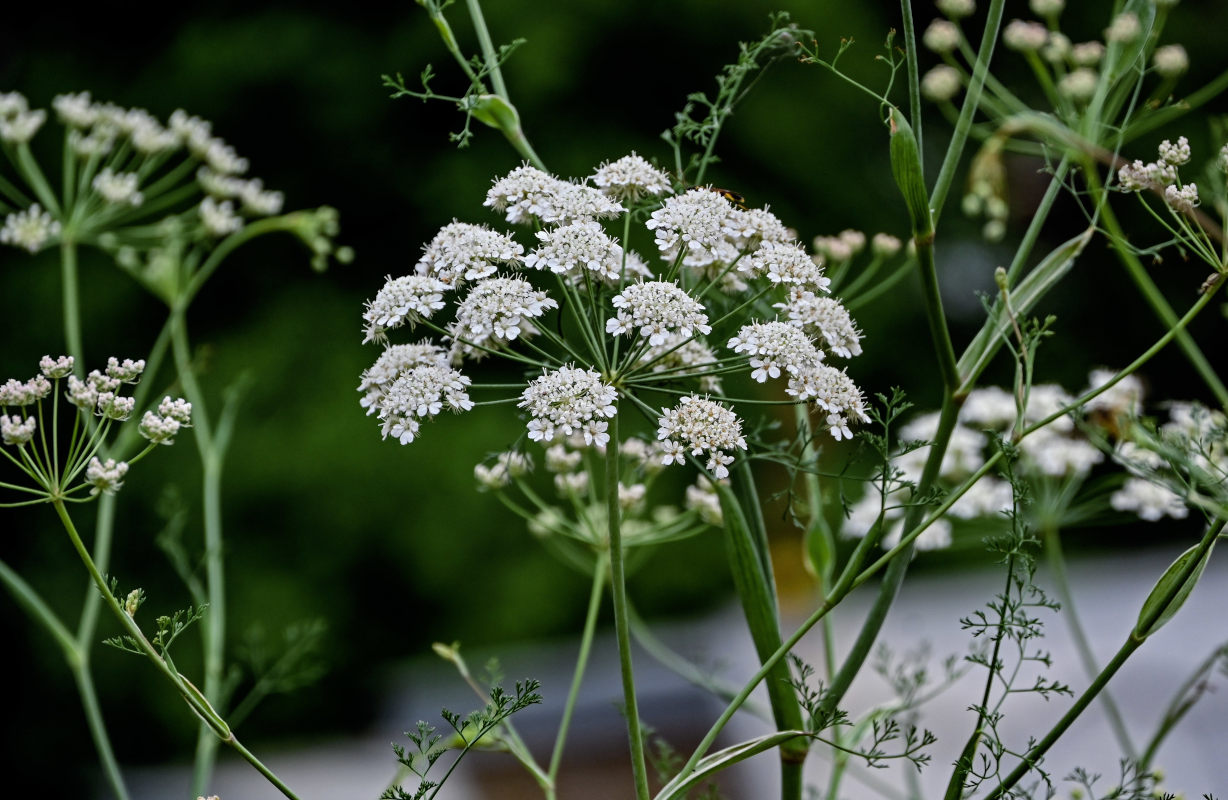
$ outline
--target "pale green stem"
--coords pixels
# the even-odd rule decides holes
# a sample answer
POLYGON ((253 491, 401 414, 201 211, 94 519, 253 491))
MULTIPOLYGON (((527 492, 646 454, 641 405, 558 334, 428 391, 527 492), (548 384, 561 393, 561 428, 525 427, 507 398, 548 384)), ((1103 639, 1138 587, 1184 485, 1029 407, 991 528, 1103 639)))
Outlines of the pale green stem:
POLYGON ((901 0, 901 9, 903 21, 904 47, 907 66, 908 88, 910 103, 910 123, 913 129, 918 151, 923 153, 922 136, 921 97, 919 79, 919 69, 917 55, 915 27, 911 4, 911 0, 901 0))
POLYGON ((617 415, 610 420, 608 432, 610 436, 606 449, 606 484, 609 527, 609 550, 615 622, 626 717, 637 800, 649 800, 646 765, 630 648, 630 630, 625 582, 624 557, 621 538, 618 489, 620 469, 618 419, 617 415))
POLYGON ((80 313, 78 266, 76 244, 70 239, 64 239, 61 244, 61 258, 63 321, 66 347, 75 360, 74 372, 79 376, 84 374, 84 357, 81 330, 80 313))
MULTIPOLYGON (((1050 568, 1067 623, 1084 668, 1090 678, 1094 678, 1100 670, 1085 630, 1082 625, 1075 607, 1073 594, 1068 580, 1060 533, 1056 526, 1050 524, 1044 526, 1044 542, 1050 568)), ((1103 694, 1102 703, 1111 727, 1124 755, 1132 761, 1136 760, 1137 753, 1120 710, 1112 695, 1106 688, 1103 694)))
POLYGON ((546 796, 552 799, 556 796, 557 786, 557 777, 571 720, 586 669, 598 618, 608 564, 608 556, 602 554, 597 557, 594 569, 589 603, 572 681, 558 730, 548 769, 549 782, 546 796))

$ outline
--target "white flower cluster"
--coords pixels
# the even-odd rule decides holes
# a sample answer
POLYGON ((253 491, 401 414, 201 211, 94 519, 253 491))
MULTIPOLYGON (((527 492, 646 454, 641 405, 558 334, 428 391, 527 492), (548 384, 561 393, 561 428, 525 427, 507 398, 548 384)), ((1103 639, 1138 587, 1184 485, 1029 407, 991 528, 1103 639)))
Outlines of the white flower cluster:
POLYGON ((582 435, 586 444, 604 446, 609 440, 607 419, 615 416, 617 393, 613 386, 603 382, 600 374, 591 370, 567 366, 545 373, 527 385, 517 405, 526 409, 531 417, 527 427, 531 440, 549 442, 560 436, 582 435))
POLYGON ((734 461, 734 456, 724 451, 745 450, 747 445, 742 433, 741 422, 734 412, 719 403, 695 395, 683 396, 676 407, 664 410, 658 421, 658 438, 663 444, 663 464, 683 464, 687 452, 696 457, 708 454, 706 466, 718 479, 728 477, 728 465, 734 461))
POLYGON ((542 291, 535 290, 529 282, 518 278, 497 276, 477 283, 465 299, 457 306, 455 320, 448 328, 458 353, 480 359, 486 350, 504 347, 519 337, 528 337, 537 333, 537 328, 528 320, 542 316, 546 310, 558 307, 558 303, 542 291))
POLYGON ((20 446, 30 442, 36 430, 36 419, 32 417, 22 417, 18 415, 0 415, 0 437, 5 445, 15 445, 20 446))
POLYGON ((446 406, 456 414, 471 409, 474 405, 467 393, 467 387, 472 383, 468 377, 442 363, 424 363, 404 371, 388 386, 376 404, 377 414, 382 423, 382 437, 386 438, 391 435, 404 445, 412 442, 419 432, 419 420, 434 417, 446 406))
POLYGON ((1117 173, 1118 184, 1123 192, 1137 192, 1145 190, 1162 191, 1168 205, 1175 210, 1188 213, 1199 204, 1198 187, 1193 183, 1181 184, 1176 167, 1188 163, 1192 155, 1187 138, 1182 136, 1174 143, 1167 139, 1162 141, 1158 149, 1159 157, 1157 161, 1145 163, 1139 160, 1120 166, 1117 173))
POLYGON ((400 374, 419 366, 428 365, 446 366, 448 362, 448 354, 443 348, 424 340, 418 343, 393 345, 387 346, 371 367, 365 370, 361 375, 358 391, 365 393, 359 402, 368 415, 376 413, 380 402, 385 395, 387 390, 400 374))
POLYGON ((508 234, 500 234, 485 226, 454 221, 442 228, 424 248, 424 253, 414 269, 417 274, 433 277, 452 288, 458 288, 462 282, 487 278, 495 273, 499 265, 515 262, 523 256, 524 248, 508 234))
POLYGON ((165 396, 159 405, 157 411, 146 411, 140 423, 139 432, 143 437, 156 444, 172 445, 175 437, 182 428, 191 426, 192 404, 184 399, 165 396))
POLYGON ((259 179, 242 179, 233 175, 216 172, 204 165, 196 173, 197 180, 204 191, 215 199, 226 201, 238 199, 242 208, 251 214, 262 216, 279 214, 284 204, 284 196, 282 192, 264 189, 263 182, 259 179))
POLYGON ((521 477, 532 468, 532 462, 526 455, 517 451, 506 451, 496 455, 490 464, 480 463, 474 466, 474 476, 478 483, 480 488, 484 490, 493 490, 503 488, 510 484, 513 478, 521 477))
POLYGON ((374 299, 367 302, 363 317, 366 322, 364 343, 372 341, 383 342, 387 339, 386 331, 408 324, 412 328, 418 321, 428 318, 444 306, 443 295, 449 287, 437 278, 417 274, 402 276, 394 279, 389 276, 385 285, 379 291, 374 299))
POLYGON ((139 189, 140 176, 136 172, 117 173, 108 167, 100 170, 93 180, 91 185, 98 194, 108 203, 114 205, 125 205, 139 206, 143 201, 143 196, 139 189))
POLYGON ((798 377, 816 368, 824 356, 801 329, 784 322, 774 321, 763 323, 754 323, 742 327, 734 338, 730 339, 727 346, 735 352, 748 354, 750 366, 754 368, 751 377, 762 384, 769 378, 778 378, 784 373, 798 377))
POLYGON ((533 269, 546 270, 565 277, 573 282, 582 283, 586 276, 605 282, 617 282, 620 277, 623 260, 623 250, 611 237, 606 234, 599 223, 591 220, 583 220, 540 231, 535 234, 541 244, 524 259, 525 266, 533 269))
POLYGON ((674 258, 681 252, 684 256, 684 262, 700 266, 722 259, 721 246, 727 244, 726 223, 735 207, 720 194, 703 188, 696 188, 674 197, 668 198, 660 209, 654 210, 645 224, 654 234, 657 247, 666 258, 674 258))
POLYGON ((860 342, 862 334, 846 308, 835 298, 817 296, 810 290, 792 292, 786 302, 774 304, 785 314, 789 323, 801 329, 807 336, 821 338, 830 352, 844 358, 850 358, 862 354, 860 342))
POLYGON ((50 213, 43 210, 36 202, 24 210, 6 215, 3 226, 0 230, 0 243, 22 248, 31 253, 36 253, 61 233, 61 225, 50 213))
POLYGON ((24 144, 29 142, 46 121, 46 112, 42 110, 30 110, 26 97, 16 92, 0 93, 0 139, 11 144, 24 144))
POLYGON ((655 198, 664 194, 671 194, 673 189, 668 175, 657 169, 634 152, 612 162, 603 163, 589 179, 604 194, 612 200, 619 203, 626 201, 635 204, 644 196, 655 198))
POLYGON ((704 306, 673 282, 651 281, 629 285, 611 299, 612 306, 617 310, 615 315, 606 321, 606 332, 618 336, 637 328, 642 337, 647 337, 651 346, 662 346, 670 333, 677 333, 688 339, 696 332, 706 334, 711 332, 704 306))
POLYGON ((104 462, 96 457, 89 462, 86 472, 86 482, 93 487, 90 492, 91 496, 95 496, 101 493, 113 495, 122 487, 123 481, 129 469, 129 464, 109 458, 104 462))
POLYGON ((583 220, 612 218, 624 212, 625 208, 598 190, 588 186, 563 180, 526 164, 515 169, 505 177, 496 180, 487 194, 485 205, 505 214, 506 221, 515 224, 564 224, 583 220))
POLYGON ((799 287, 814 291, 829 292, 830 279, 825 277, 823 267, 800 246, 794 243, 784 243, 773 241, 765 241, 738 270, 766 277, 773 283, 799 287))

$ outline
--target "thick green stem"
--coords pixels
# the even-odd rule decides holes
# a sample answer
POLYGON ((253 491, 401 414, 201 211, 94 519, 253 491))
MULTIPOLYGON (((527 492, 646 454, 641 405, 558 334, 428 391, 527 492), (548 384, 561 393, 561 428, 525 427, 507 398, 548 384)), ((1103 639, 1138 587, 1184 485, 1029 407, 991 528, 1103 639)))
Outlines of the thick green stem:
POLYGON ((579 651, 571 685, 560 723, 548 770, 549 784, 547 794, 550 799, 555 797, 558 773, 570 723, 586 669, 600 608, 608 565, 608 556, 599 555, 595 564, 588 608, 579 651))
POLYGON ((643 739, 640 724, 630 646, 630 628, 625 581, 624 557, 621 539, 619 493, 619 448, 618 417, 614 415, 609 424, 609 441, 606 447, 606 482, 610 563, 616 633, 628 731, 632 764, 637 800, 648 800, 649 794, 643 739))

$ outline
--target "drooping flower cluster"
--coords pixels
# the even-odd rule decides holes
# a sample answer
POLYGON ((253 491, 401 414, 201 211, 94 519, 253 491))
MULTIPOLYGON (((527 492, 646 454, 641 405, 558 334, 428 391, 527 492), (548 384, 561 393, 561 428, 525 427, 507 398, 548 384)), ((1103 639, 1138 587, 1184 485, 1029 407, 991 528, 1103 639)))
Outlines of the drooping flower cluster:
POLYGON ((613 297, 610 304, 617 310, 615 315, 606 321, 605 331, 616 336, 636 329, 653 346, 663 345, 669 333, 677 333, 689 340, 695 332, 709 334, 711 330, 704 307, 673 282, 652 281, 632 284, 613 297))
POLYGON ((617 392, 614 387, 604 382, 599 372, 581 368, 566 366, 547 372, 528 384, 521 396, 519 406, 526 409, 531 417, 528 426, 530 440, 549 442, 557 436, 567 437, 577 433, 582 435, 586 444, 604 445, 609 440, 607 419, 616 416, 617 392))
POLYGON ((735 461, 731 451, 748 449, 742 433, 741 422, 734 412, 717 402, 695 395, 683 396, 676 407, 665 410, 658 421, 658 438, 663 444, 663 464, 684 464, 687 452, 696 457, 708 454, 706 466, 718 479, 728 477, 728 465, 735 461))

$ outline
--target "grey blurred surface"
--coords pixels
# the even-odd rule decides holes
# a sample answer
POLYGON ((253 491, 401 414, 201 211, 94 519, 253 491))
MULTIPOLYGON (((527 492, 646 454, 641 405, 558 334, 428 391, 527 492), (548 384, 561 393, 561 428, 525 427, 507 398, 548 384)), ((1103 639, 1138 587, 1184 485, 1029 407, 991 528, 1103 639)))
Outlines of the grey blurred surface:
MULTIPOLYGON (((395 764, 388 744, 419 719, 439 722, 439 707, 468 711, 479 703, 447 663, 425 658, 412 666, 389 694, 385 711, 366 737, 301 749, 261 752, 263 760, 305 799, 377 798, 392 778, 395 764)), ((1142 747, 1172 696, 1197 663, 1228 638, 1228 563, 1214 558, 1183 611, 1133 655, 1110 685, 1137 746, 1142 747)), ((597 799, 632 797, 623 721, 617 709, 620 687, 613 636, 604 634, 596 642, 565 756, 559 797, 597 799)), ((987 570, 977 573, 920 574, 906 582, 880 638, 900 654, 928 645, 932 673, 939 674, 942 657, 967 653, 970 638, 958 622, 1002 590, 1002 573, 987 570)), ((1078 611, 1100 662, 1105 663, 1127 637, 1138 610, 1157 578, 1181 549, 1175 547, 1074 561, 1068 565, 1078 611)), ((968 707, 979 701, 984 673, 977 667, 921 710, 919 724, 937 733, 931 765, 918 775, 908 764, 874 771, 851 764, 840 797, 942 797, 951 767, 975 720, 968 707)), ((1162 789, 1189 797, 1228 792, 1228 692, 1208 692, 1161 747, 1156 763, 1165 772, 1162 789)), ((475 673, 489 655, 499 656, 507 683, 528 675, 542 680, 545 702, 514 717, 517 729, 542 763, 547 763, 578 643, 562 641, 466 655, 475 673)), ((635 658, 643 719, 685 755, 722 708, 722 704, 686 683, 637 648, 635 658)), ((753 673, 755 663, 739 610, 732 606, 703 619, 653 624, 658 637, 731 685, 753 673)), ((1061 781, 1075 765, 1104 776, 1097 787, 1102 793, 1116 784, 1120 749, 1098 702, 1066 733, 1044 762, 1063 797, 1074 787, 1061 781)), ((534 784, 508 755, 477 752, 468 757, 438 797, 458 799, 541 797, 534 784)), ((1041 735, 1071 706, 1072 698, 1019 695, 1006 705, 1002 731, 1009 745, 1022 750, 1028 735, 1041 735)), ((1088 683, 1062 616, 1041 611, 1047 637, 1038 644, 1051 653, 1053 665, 1047 676, 1068 683, 1077 695, 1088 683)), ((771 797, 776 790, 776 759, 766 754, 729 771, 721 787, 729 798, 771 797)), ((226 758, 210 790, 225 800, 271 800, 281 795, 243 763, 226 758)), ((130 772, 134 798, 185 797, 188 765, 130 772)), ((868 667, 862 672, 843 704, 853 718, 892 698, 886 683, 868 667)), ((834 632, 840 649, 850 645, 874 593, 867 585, 837 609, 834 632)), ((726 730, 725 745, 767 730, 766 724, 743 714, 726 730)), ((825 790, 830 764, 824 756, 812 756, 807 767, 807 780, 825 790)), ((812 632, 795 652, 816 665, 823 661, 818 635, 812 632)), ((1052 583, 1042 570, 1036 582, 1048 590, 1052 583)), ((795 625, 802 617, 786 609, 786 618, 795 625)), ((803 609, 795 597, 785 607, 803 609)), ((1224 675, 1211 682, 1224 686, 1224 675)))

